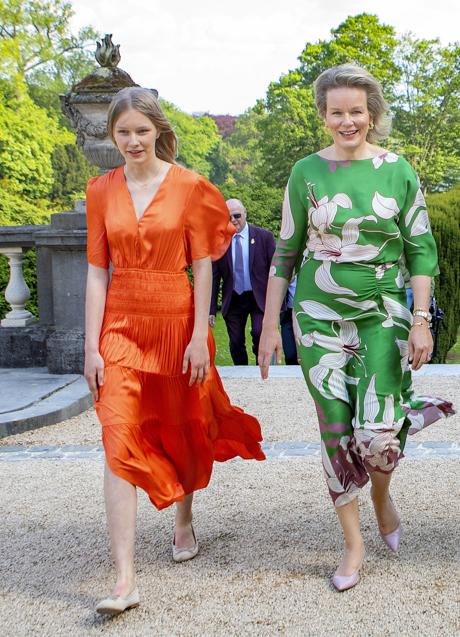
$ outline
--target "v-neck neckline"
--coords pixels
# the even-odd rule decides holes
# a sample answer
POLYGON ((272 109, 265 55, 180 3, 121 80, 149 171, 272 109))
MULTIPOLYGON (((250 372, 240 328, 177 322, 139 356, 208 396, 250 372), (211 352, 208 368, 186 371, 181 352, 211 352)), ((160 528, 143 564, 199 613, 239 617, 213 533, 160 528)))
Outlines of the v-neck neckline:
POLYGON ((139 218, 136 213, 136 209, 134 203, 131 193, 129 189, 124 171, 124 165, 120 166, 120 176, 121 178, 128 197, 132 213, 137 227, 138 227, 148 211, 153 204, 156 200, 163 187, 169 176, 176 164, 171 164, 164 176, 155 193, 150 201, 144 209, 142 214, 139 218))

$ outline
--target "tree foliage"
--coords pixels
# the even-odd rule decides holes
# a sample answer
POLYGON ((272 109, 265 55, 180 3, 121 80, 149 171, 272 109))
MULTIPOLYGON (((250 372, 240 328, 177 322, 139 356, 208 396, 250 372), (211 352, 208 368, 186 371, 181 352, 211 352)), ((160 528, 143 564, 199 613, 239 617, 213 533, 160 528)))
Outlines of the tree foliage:
POLYGON ((51 74, 58 74, 66 80, 70 79, 76 67, 85 56, 85 48, 89 43, 93 44, 97 35, 91 27, 83 28, 76 36, 71 33, 70 20, 73 15, 71 4, 60 0, 0 0, 0 77, 7 77, 20 84, 32 73, 40 69, 44 69, 51 74))
POLYGON ((247 211, 249 222, 266 228, 272 231, 275 235, 278 234, 280 227, 280 211, 283 198, 284 190, 270 186, 264 182, 259 181, 251 184, 233 184, 225 183, 220 188, 225 198, 237 198, 241 200, 247 211))
MULTIPOLYGON (((437 284, 437 297, 446 314, 438 361, 443 359, 455 340, 460 314, 459 300, 460 190, 452 187, 460 180, 460 47, 456 44, 443 46, 436 40, 417 39, 412 35, 398 36, 392 26, 381 23, 375 15, 363 13, 350 17, 331 31, 329 38, 305 43, 296 67, 268 85, 266 96, 238 118, 222 116, 192 117, 165 100, 162 105, 179 138, 179 162, 206 176, 219 186, 226 198, 237 197, 246 205, 249 221, 278 232, 284 188, 292 166, 297 160, 329 144, 330 139, 316 110, 312 88, 314 80, 326 68, 346 62, 353 62, 366 68, 380 80, 394 116, 393 132, 384 146, 404 155, 417 169, 425 192, 444 191, 428 196, 433 232, 438 243, 441 275, 437 284)), ((88 50, 98 35, 89 26, 75 35, 70 30, 71 4, 62 0, 0 0, 0 225, 45 222, 51 210, 67 208, 83 193, 87 178, 96 172, 75 145, 75 136, 61 110, 59 95, 94 69, 95 63, 88 50)), ((26 277, 33 293, 29 307, 36 311, 34 253, 30 250, 26 259, 26 277)), ((0 288, 6 285, 6 262, 0 259, 0 288)))
POLYGON ((331 36, 329 40, 320 40, 316 43, 307 43, 299 58, 300 64, 298 69, 300 85, 311 86, 320 73, 333 66, 345 63, 352 62, 369 70, 382 84, 387 93, 391 93, 392 88, 399 78, 400 70, 394 60, 394 51, 397 44, 397 39, 394 27, 380 23, 377 16, 365 13, 354 16, 350 16, 336 28, 331 30, 331 36))
POLYGON ((430 191, 444 189, 452 186, 460 175, 460 46, 454 44, 443 48, 437 40, 419 40, 410 35, 405 35, 395 51, 395 57, 401 70, 401 82, 396 88, 394 131, 393 136, 402 153, 414 166, 420 176, 423 189, 430 191))
POLYGON ((265 100, 257 105, 260 113, 256 161, 260 167, 259 176, 272 185, 279 187, 286 182, 291 166, 301 157, 318 150, 327 143, 328 138, 314 105, 312 85, 318 74, 334 65, 351 62, 367 68, 381 83, 394 115, 393 132, 384 145, 401 153, 412 163, 419 174, 425 191, 442 190, 452 186, 460 177, 460 47, 456 44, 444 47, 436 40, 418 40, 410 35, 398 37, 393 27, 381 24, 376 16, 364 13, 350 18, 331 31, 330 39, 306 44, 299 58, 299 66, 269 85, 265 100))
POLYGON ((46 220, 49 207, 49 199, 55 179, 52 162, 52 154, 57 145, 73 142, 73 136, 69 131, 59 128, 57 122, 26 95, 19 99, 11 96, 8 100, 0 99, 0 224, 7 225, 34 223, 42 223, 46 220))
POLYGON ((173 127, 179 140, 178 149, 178 161, 184 165, 194 170, 209 178, 213 168, 211 160, 221 143, 221 139, 217 131, 217 127, 215 122, 207 116, 195 117, 181 111, 171 103, 161 99, 161 104, 162 108, 173 127))
POLYGON ((435 292, 438 303, 445 313, 443 328, 440 333, 439 350, 435 362, 445 362, 448 351, 455 344, 460 324, 460 186, 447 192, 430 194, 427 198, 427 202, 432 230, 437 243, 440 273, 436 281, 436 288, 435 292))

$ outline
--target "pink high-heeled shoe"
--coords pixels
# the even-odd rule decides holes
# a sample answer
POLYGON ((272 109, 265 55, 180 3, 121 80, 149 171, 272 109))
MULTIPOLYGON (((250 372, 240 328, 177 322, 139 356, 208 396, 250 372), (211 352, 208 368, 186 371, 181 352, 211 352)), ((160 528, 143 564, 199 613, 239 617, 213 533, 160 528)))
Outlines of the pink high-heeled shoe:
POLYGON ((351 575, 347 576, 339 575, 335 574, 331 579, 332 584, 338 592, 341 592, 349 589, 355 586, 360 580, 360 571, 363 565, 365 555, 364 553, 359 566, 351 575))
MULTIPOLYGON (((403 532, 401 523, 400 521, 397 527, 394 531, 389 533, 385 534, 379 528, 379 532, 381 537, 384 542, 392 551, 396 553, 398 551, 403 532)), ((394 504, 391 495, 389 498, 394 507, 394 504)), ((373 490, 371 487, 371 499, 373 500, 372 496, 373 494, 373 490)))
POLYGON ((385 544, 394 552, 398 552, 399 547, 403 532, 401 522, 398 526, 394 531, 387 534, 383 534, 380 530, 380 535, 385 544))

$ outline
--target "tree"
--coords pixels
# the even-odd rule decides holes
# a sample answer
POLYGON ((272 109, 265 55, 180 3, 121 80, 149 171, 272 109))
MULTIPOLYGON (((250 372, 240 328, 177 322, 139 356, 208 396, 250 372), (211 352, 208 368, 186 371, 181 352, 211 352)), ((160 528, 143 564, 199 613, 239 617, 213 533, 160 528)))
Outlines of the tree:
POLYGON ((403 37, 396 51, 396 58, 401 71, 401 82, 397 88, 394 124, 393 143, 414 166, 420 176, 422 187, 425 191, 443 190, 452 186, 460 177, 460 47, 456 44, 442 47, 438 40, 418 40, 409 34, 403 37))
POLYGON ((40 69, 44 69, 50 73, 56 73, 68 81, 76 64, 88 55, 84 51, 89 44, 93 44, 97 34, 91 27, 82 28, 76 37, 70 31, 70 21, 73 11, 70 3, 59 0, 1 0, 0 5, 0 77, 6 77, 15 82, 18 91, 22 89, 25 78, 40 69))
POLYGON ((331 40, 321 40, 313 44, 307 43, 299 58, 300 64, 298 71, 301 77, 301 85, 310 86, 322 71, 333 66, 346 63, 354 63, 367 69, 381 82, 387 95, 390 96, 394 86, 400 75, 400 71, 394 59, 394 52, 398 42, 394 27, 380 23, 376 15, 364 13, 355 16, 350 16, 335 29, 331 29, 331 40))
POLYGON ((45 220, 49 205, 48 198, 53 187, 54 177, 51 157, 56 146, 73 142, 73 137, 71 133, 58 127, 56 120, 50 117, 25 94, 20 100, 4 90, 0 94, 0 225, 31 223, 39 223, 45 220))
POLYGON ((261 171, 262 159, 260 144, 261 135, 260 128, 260 123, 266 116, 264 112, 264 107, 260 103, 253 108, 249 109, 236 120, 233 134, 226 141, 226 155, 229 167, 226 181, 230 186, 238 184, 247 184, 256 181, 261 171))
POLYGON ((91 177, 98 174, 98 169, 87 161, 81 149, 74 142, 56 146, 51 157, 53 173, 53 183, 49 193, 49 197, 52 202, 53 208, 66 209, 71 208, 76 199, 84 199, 87 181, 91 177))
POLYGON ((295 86, 286 86, 282 82, 270 85, 265 104, 268 113, 268 117, 260 119, 258 124, 261 135, 260 142, 262 154, 262 159, 260 171, 260 178, 275 187, 281 187, 286 184, 293 164, 301 158, 319 149, 325 136, 324 128, 315 108, 312 87, 295 86))
POLYGON ((400 73, 392 58, 397 44, 394 28, 380 23, 376 16, 363 13, 357 16, 348 18, 336 29, 332 29, 330 41, 321 40, 316 43, 307 43, 299 58, 300 64, 298 68, 282 76, 278 81, 270 84, 263 105, 266 115, 259 124, 261 134, 260 145, 262 157, 261 177, 274 186, 281 187, 287 181, 291 167, 298 159, 317 150, 327 142, 328 137, 316 109, 313 91, 313 82, 321 72, 332 66, 348 62, 352 62, 365 67, 381 80, 390 96, 400 73))
POLYGON ((171 123, 175 131, 178 138, 178 161, 187 167, 192 169, 209 178, 213 168, 211 159, 217 148, 221 143, 221 139, 217 131, 217 127, 214 121, 207 116, 195 117, 181 111, 171 103, 161 99, 161 105, 167 118, 171 123))

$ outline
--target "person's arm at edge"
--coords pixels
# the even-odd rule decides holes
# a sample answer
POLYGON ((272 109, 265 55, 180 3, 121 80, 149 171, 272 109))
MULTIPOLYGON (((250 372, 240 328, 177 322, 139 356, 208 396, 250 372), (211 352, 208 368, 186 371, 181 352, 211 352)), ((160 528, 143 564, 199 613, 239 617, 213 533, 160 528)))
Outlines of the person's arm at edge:
POLYGON ((84 375, 95 402, 99 399, 99 387, 103 386, 104 378, 104 362, 99 351, 99 338, 104 314, 109 274, 107 269, 88 264, 88 269, 86 289, 85 318, 85 362, 84 375))
POLYGON ((182 373, 186 374, 190 364, 191 371, 189 383, 190 386, 194 384, 199 385, 204 381, 209 370, 210 364, 210 357, 207 343, 208 335, 208 329, 209 311, 211 299, 212 275, 212 271, 211 256, 203 257, 192 261, 192 266, 194 278, 194 327, 191 339, 184 353, 182 373))
MULTIPOLYGON (((414 323, 420 323, 423 325, 415 325, 411 328, 408 339, 409 353, 409 360, 412 364, 412 369, 416 370, 429 361, 433 348, 433 341, 428 322, 423 317, 414 316, 414 323)), ((413 293, 414 303, 414 309, 421 309, 427 312, 430 305, 431 277, 424 275, 416 275, 411 277, 411 285, 413 293)))
POLYGON ((278 328, 280 311, 289 283, 285 278, 271 276, 268 281, 265 309, 263 324, 263 329, 259 345, 258 362, 260 369, 262 379, 267 379, 268 375, 270 362, 274 353, 277 365, 282 363, 282 346, 281 337, 278 328))

